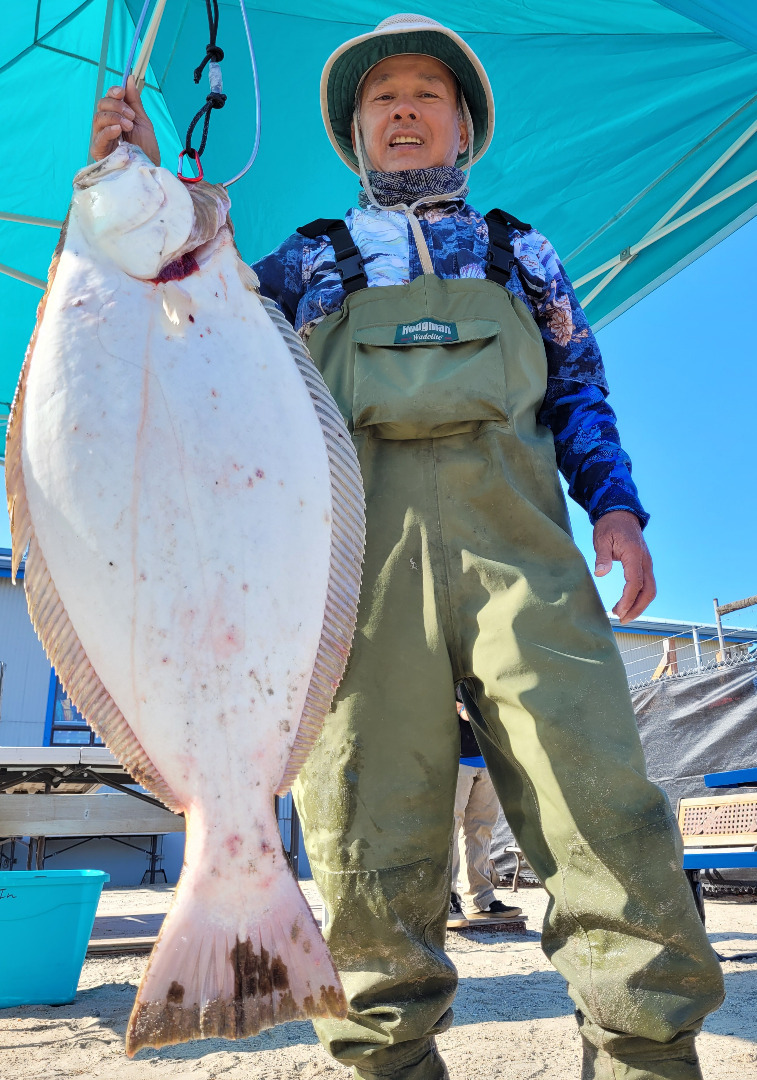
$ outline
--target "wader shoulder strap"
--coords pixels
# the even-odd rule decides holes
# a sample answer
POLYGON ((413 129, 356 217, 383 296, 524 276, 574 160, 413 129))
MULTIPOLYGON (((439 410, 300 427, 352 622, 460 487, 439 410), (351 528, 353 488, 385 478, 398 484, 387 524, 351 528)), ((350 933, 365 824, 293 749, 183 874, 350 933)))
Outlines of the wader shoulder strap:
POLYGON ((498 209, 493 209, 484 216, 488 226, 489 244, 486 258, 487 262, 486 278, 506 288, 510 278, 512 269, 516 262, 511 238, 512 228, 525 232, 530 231, 531 226, 498 209))
POLYGON ((340 219, 318 219, 297 229, 298 233, 310 239, 315 239, 326 234, 331 242, 335 252, 336 267, 341 277, 345 293, 349 294, 368 287, 368 282, 361 255, 345 222, 340 219))

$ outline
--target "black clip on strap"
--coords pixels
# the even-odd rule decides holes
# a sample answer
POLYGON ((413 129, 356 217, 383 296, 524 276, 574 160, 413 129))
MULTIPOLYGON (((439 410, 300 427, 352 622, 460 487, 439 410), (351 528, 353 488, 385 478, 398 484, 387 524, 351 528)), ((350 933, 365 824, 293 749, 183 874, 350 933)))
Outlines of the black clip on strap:
MULTIPOLYGON (((522 226, 523 223, 513 221, 499 210, 494 209, 484 217, 487 223, 489 236, 489 245, 486 257, 487 263, 486 277, 503 287, 507 287, 509 283, 512 269, 516 261, 512 244, 510 225, 522 226)), ((531 227, 525 226, 526 230, 531 227)))
POLYGON ((318 219, 310 224, 297 228, 299 233, 313 240, 324 235, 328 236, 334 248, 337 269, 340 275, 345 293, 350 294, 369 287, 363 261, 359 250, 354 243, 351 233, 342 219, 318 219))

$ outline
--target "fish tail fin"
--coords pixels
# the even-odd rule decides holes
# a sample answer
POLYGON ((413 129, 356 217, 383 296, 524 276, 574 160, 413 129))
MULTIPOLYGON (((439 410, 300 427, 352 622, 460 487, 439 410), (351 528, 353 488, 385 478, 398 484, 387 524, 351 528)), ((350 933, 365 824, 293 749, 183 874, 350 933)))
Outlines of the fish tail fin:
POLYGON ((255 884, 266 875, 262 872, 250 878, 250 895, 240 894, 239 909, 231 920, 214 901, 214 880, 184 882, 165 921, 142 980, 127 1029, 126 1051, 129 1058, 144 1046, 158 1047, 195 1039, 217 1037, 240 1040, 283 1022, 314 1017, 346 1017, 346 1000, 333 961, 305 898, 289 870, 276 872, 274 882, 255 884))

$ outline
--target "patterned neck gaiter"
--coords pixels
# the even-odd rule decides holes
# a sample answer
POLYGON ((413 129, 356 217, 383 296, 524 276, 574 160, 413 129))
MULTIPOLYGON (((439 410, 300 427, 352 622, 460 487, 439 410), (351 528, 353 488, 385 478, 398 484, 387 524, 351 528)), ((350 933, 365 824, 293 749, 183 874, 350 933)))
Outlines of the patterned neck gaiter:
MULTIPOLYGON (((409 206, 427 197, 437 199, 447 193, 457 201, 464 202, 469 190, 465 185, 466 177, 463 171, 453 166, 441 166, 429 168, 392 172, 381 172, 369 170, 367 176, 375 200, 380 206, 393 207, 403 203, 409 206)), ((372 204, 365 192, 362 188, 359 193, 359 206, 364 209, 372 204)))

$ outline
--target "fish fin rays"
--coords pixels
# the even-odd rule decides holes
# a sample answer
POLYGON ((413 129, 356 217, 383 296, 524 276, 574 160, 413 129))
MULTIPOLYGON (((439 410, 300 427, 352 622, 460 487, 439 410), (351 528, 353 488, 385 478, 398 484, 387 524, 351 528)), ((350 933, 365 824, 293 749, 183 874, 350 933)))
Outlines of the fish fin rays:
POLYGON ((178 813, 183 809, 144 750, 115 703, 95 672, 60 599, 35 536, 31 534, 24 578, 28 607, 33 626, 63 687, 71 701, 137 783, 144 786, 171 810, 178 813))
POLYGON ((346 1000, 327 947, 304 898, 288 870, 271 889, 237 893, 240 905, 236 930, 216 923, 212 892, 196 879, 191 890, 179 888, 143 977, 127 1029, 125 1050, 130 1058, 143 1046, 158 1047, 201 1038, 243 1039, 284 1022, 319 1017, 346 1017, 346 1000))
POLYGON ((12 538, 12 575, 14 580, 24 555, 28 551, 24 574, 25 591, 32 624, 69 698, 135 780, 147 788, 171 810, 178 811, 182 809, 129 727, 120 711, 94 671, 71 623, 53 581, 33 530, 24 480, 22 451, 24 403, 29 369, 48 297, 54 281, 67 230, 67 216, 50 266, 47 289, 38 308, 36 326, 29 345, 11 409, 6 442, 6 486, 12 538))
POLYGON ((11 529, 12 547, 12 579, 15 584, 17 573, 32 536, 32 527, 22 470, 22 450, 23 410, 30 363, 48 300, 54 281, 67 234, 70 209, 62 226, 58 242, 54 251, 49 269, 47 286, 37 309, 35 327, 25 354, 24 361, 12 404, 7 427, 5 461, 5 471, 7 502, 11 529))
POLYGON ((296 737, 277 792, 281 796, 287 792, 299 772, 319 734, 346 666, 356 625, 365 537, 365 506, 362 480, 356 451, 337 405, 299 337, 272 301, 261 297, 264 307, 285 341, 306 385, 322 428, 329 462, 331 482, 332 522, 330 565, 324 620, 316 659, 296 737))

